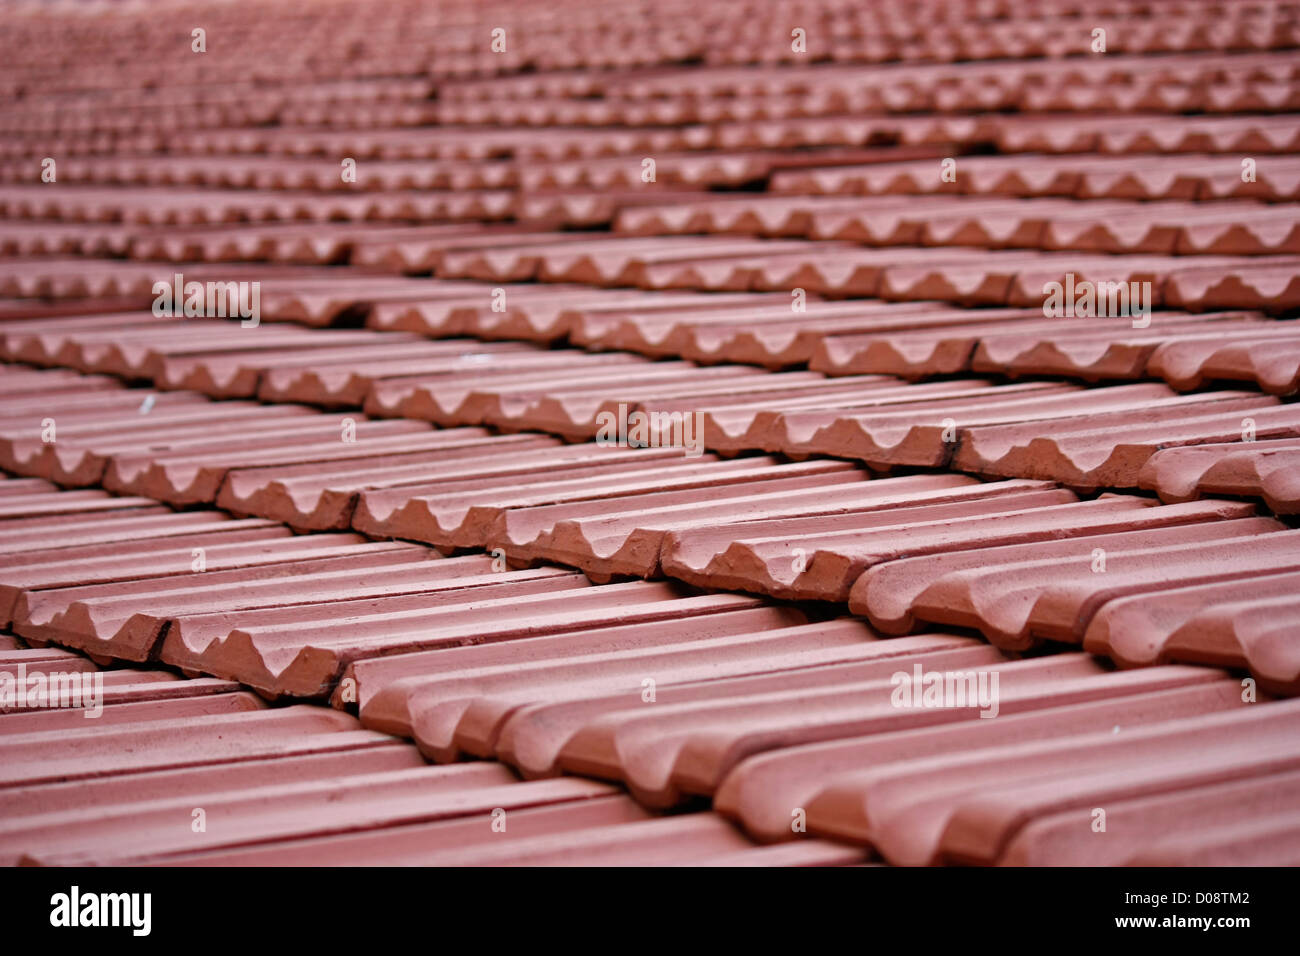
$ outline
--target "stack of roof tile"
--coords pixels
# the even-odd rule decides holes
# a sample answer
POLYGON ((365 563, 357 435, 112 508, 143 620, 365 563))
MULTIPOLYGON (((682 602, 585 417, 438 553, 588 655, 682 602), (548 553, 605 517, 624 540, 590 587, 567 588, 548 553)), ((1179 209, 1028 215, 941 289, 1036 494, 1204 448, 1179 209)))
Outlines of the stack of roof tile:
POLYGON ((156 15, 125 8, 6 9, 0 185, 0 680, 39 670, 103 680, 97 721, 32 697, 0 717, 0 857, 10 863, 1081 864, 1300 863, 1299 509, 1300 391, 1300 3, 992 2, 656 4, 288 3, 245 0, 156 15), (159 295, 189 282, 235 291, 228 309, 159 307, 159 295), (962 702, 930 701, 921 686, 937 673, 962 702), (198 809, 221 826, 190 827, 198 809))

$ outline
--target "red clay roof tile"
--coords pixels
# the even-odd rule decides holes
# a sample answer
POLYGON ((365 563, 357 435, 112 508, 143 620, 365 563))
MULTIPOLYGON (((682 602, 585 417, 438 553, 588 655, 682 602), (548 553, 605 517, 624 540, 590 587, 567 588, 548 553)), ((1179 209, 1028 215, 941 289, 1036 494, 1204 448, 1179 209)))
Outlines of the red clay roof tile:
POLYGON ((247 3, 212 13, 211 28, 243 39, 217 62, 189 54, 129 10, 98 18, 92 43, 55 11, 17 18, 0 45, 14 66, 0 81, 0 469, 0 615, 24 640, 0 634, 0 671, 36 666, 104 677, 103 721, 32 706, 0 717, 0 854, 3 863, 302 863, 832 865, 863 863, 1297 863, 1295 719, 1300 684, 1291 520, 1298 496, 1289 479, 1300 363, 1290 319, 1300 306, 1298 30, 1282 0, 1235 6, 1117 0, 1090 14, 1070 2, 889 3, 871 13, 832 3, 804 9, 808 51, 790 46, 788 9, 756 3, 612 9, 567 1, 544 15, 511 11, 511 51, 495 54, 467 33, 466 9, 398 7, 290 45, 275 24, 315 22, 271 7, 250 34, 247 3), (153 315, 153 287, 180 274, 201 281, 259 283, 257 324, 153 315), (1147 321, 1049 318, 1048 282, 1150 282, 1147 321), (1004 684, 998 721, 962 708, 897 706, 896 675, 945 669, 1004 684), (607 447, 602 422, 632 412, 657 418, 643 447, 607 447), (201 800, 223 823, 199 835, 165 821, 201 800), (1098 841, 1078 822, 1101 804, 1118 838, 1098 841), (673 418, 696 425, 699 446, 672 445, 673 418), (142 667, 102 672, 64 647, 142 667), (269 709, 245 689, 317 702, 269 709), (31 157, 57 157, 59 178, 39 179, 31 157), (1087 48, 1094 19, 1108 31, 1105 57, 1087 48), (1242 674, 1264 693, 1244 707, 1242 674), (509 835, 488 825, 508 808, 509 835))

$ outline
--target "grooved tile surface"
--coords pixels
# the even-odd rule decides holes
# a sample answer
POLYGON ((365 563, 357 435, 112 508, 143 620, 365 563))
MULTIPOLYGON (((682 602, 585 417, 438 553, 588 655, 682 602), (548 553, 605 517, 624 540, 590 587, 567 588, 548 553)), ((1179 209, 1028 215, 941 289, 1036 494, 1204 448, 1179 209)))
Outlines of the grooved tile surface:
POLYGON ((1300 865, 1300 600, 1300 405, 1300 7, 1295 0, 920 0, 685 3, 351 0, 342 5, 238 0, 204 9, 202 42, 152 8, 8 4, 0 37, 0 783, 0 863, 70 865, 1300 865))

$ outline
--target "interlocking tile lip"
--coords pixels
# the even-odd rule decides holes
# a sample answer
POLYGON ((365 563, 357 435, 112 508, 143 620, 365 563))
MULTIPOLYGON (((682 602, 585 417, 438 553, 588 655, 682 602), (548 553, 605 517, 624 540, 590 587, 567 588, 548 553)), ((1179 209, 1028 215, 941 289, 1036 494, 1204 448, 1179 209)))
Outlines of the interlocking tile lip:
POLYGON ((822 167, 776 172, 769 185, 775 193, 866 195, 939 193, 988 194, 1010 196, 1071 196, 1079 198, 1152 200, 1163 199, 1257 198, 1276 203, 1296 199, 1299 185, 1294 164, 1281 157, 1269 161, 1267 172, 1261 170, 1255 183, 1242 183, 1239 164, 1230 164, 1213 155, 1160 155, 1104 156, 1094 154, 963 156, 956 183, 945 183, 935 175, 932 160, 852 166, 822 167))
POLYGON ((1165 286, 1165 299, 1171 306, 1196 311, 1208 311, 1226 308, 1248 308, 1271 312, 1291 313, 1300 307, 1300 280, 1296 276, 1295 264, 1247 263, 1227 271, 1212 265, 1203 266, 1189 260, 1186 268, 1171 273, 1165 286))
MULTIPOLYGON (((358 236, 351 246, 349 262, 354 265, 409 275, 427 273, 442 274, 446 257, 465 249, 509 243, 539 242, 563 238, 563 234, 558 234, 534 223, 500 223, 484 224, 454 223, 448 224, 393 227, 378 230, 368 235, 358 236)), ((492 164, 468 164, 465 171, 473 176, 491 175, 492 164)))
POLYGON ((598 505, 582 501, 507 510, 497 517, 487 536, 488 546, 501 549, 519 563, 548 560, 579 567, 591 578, 603 581, 620 574, 648 578, 658 574, 660 548, 665 532, 681 523, 689 524, 816 512, 837 513, 851 510, 860 499, 874 497, 874 487, 866 473, 843 462, 822 460, 778 466, 769 476, 738 483, 716 482, 702 487, 628 494, 600 501, 598 505))
POLYGON ((560 251, 539 257, 536 279, 545 282, 579 282, 602 287, 634 286, 643 289, 674 288, 729 292, 752 291, 752 276, 745 270, 743 257, 777 255, 807 248, 808 243, 723 236, 635 237, 608 239, 598 245, 560 247, 560 251))
POLYGON ((885 492, 878 506, 833 519, 819 518, 756 522, 697 531, 675 531, 664 541, 661 565, 665 574, 692 583, 754 591, 785 599, 847 601, 854 582, 870 567, 887 561, 929 553, 939 554, 1012 542, 1051 539, 1065 530, 1089 529, 1097 533, 1131 526, 1133 513, 1147 504, 1140 499, 1104 499, 1094 502, 1078 502, 1071 493, 1039 483, 1012 482, 944 489, 910 495, 903 489, 894 501, 885 492))
POLYGON ((810 368, 830 374, 886 373, 910 379, 928 375, 961 371, 967 368, 971 349, 983 331, 1004 326, 1010 330, 1032 326, 1042 313, 1025 310, 966 310, 924 303, 899 303, 866 313, 859 327, 831 327, 816 338, 808 358, 810 368), (933 335, 937 341, 927 341, 933 335))
POLYGON ((65 345, 55 356, 60 362, 85 371, 116 375, 127 380, 153 380, 160 377, 163 364, 168 357, 198 353, 240 350, 251 351, 298 347, 309 349, 330 343, 351 344, 373 341, 374 337, 365 331, 336 330, 321 338, 306 329, 289 326, 269 327, 250 337, 247 331, 232 321, 192 319, 186 322, 184 338, 160 342, 160 327, 152 325, 136 330, 95 333, 73 330, 63 334, 65 345))
MULTIPOLYGON (((952 460, 954 468, 992 476, 1011 474, 1059 481, 1077 488, 1137 488, 1140 469, 1157 450, 1171 446, 1227 442, 1252 432, 1263 438, 1294 436, 1300 426, 1300 416, 1289 405, 1274 405, 1275 399, 1257 394, 1227 391, 1152 401, 1139 412, 1136 408, 1113 410, 1095 408, 1086 418, 1060 419, 1016 424, 977 426, 960 429, 960 445, 952 460), (1123 430, 1122 440, 1115 441, 1116 430, 1123 430)), ((1104 390, 1092 390, 1085 398, 1104 390)))
POLYGON ((743 30, 678 31, 671 12, 522 20, 507 55, 468 47, 454 30, 403 44, 367 42, 350 79, 324 79, 253 39, 233 53, 244 80, 183 86, 149 72, 167 45, 127 13, 103 21, 104 39, 141 55, 99 71, 61 50, 62 78, 46 77, 59 19, 23 25, 0 128, 0 345, 0 522, 0 668, 104 669, 104 719, 46 707, 0 716, 0 862, 37 864, 326 864, 555 865, 1127 864, 1300 862, 1299 746, 1300 673, 1293 452, 1300 447, 1300 219, 1299 29, 1271 8, 1232 7, 1211 30, 1196 9, 1113 9, 1107 57, 1077 56, 1078 11, 1057 0, 1016 23, 906 8, 890 19, 847 10, 813 57, 760 43, 781 14, 746 7, 743 30), (262 284, 262 326, 153 315, 152 288, 176 276, 262 284), (895 707, 892 675, 912 667, 998 674, 1003 720, 980 721, 970 709, 895 707), (1044 287, 1070 274, 1078 281, 1150 283, 1150 323, 1047 319, 1044 287), (651 445, 670 439, 674 414, 702 426, 702 447, 604 448, 600 421, 624 410, 660 416, 651 445), (166 822, 203 803, 222 823, 197 837, 166 822), (1077 820, 1098 805, 1130 839, 1098 841, 1077 820), (30 159, 59 156, 59 182, 36 183, 30 159), (614 50, 589 41, 602 31, 639 38, 614 50), (507 806, 510 834, 487 826, 507 806))
POLYGON ((642 295, 634 290, 594 288, 571 283, 533 284, 525 282, 491 284, 475 281, 438 278, 430 281, 428 295, 408 302, 377 303, 366 318, 367 327, 378 330, 412 331, 432 336, 471 335, 485 339, 518 339, 543 343, 558 340, 568 334, 570 321, 566 311, 586 305, 613 305, 629 302, 642 295), (495 288, 505 292, 505 311, 494 311, 502 305, 499 297, 494 301, 495 288))
POLYGON ((424 578, 432 589, 444 575, 467 570, 464 563, 434 567, 424 565, 430 553, 415 546, 379 543, 336 557, 309 558, 204 571, 197 581, 190 575, 143 577, 69 587, 49 587, 22 592, 15 604, 13 630, 25 637, 35 637, 86 651, 135 660, 147 660, 170 616, 184 612, 212 610, 212 601, 226 589, 223 606, 231 608, 252 608, 310 600, 326 587, 357 596, 376 589, 375 576, 393 575, 387 583, 395 594, 424 578), (229 597, 232 587, 240 597, 229 597))
POLYGON ((459 644, 473 634, 480 640, 506 640, 598 624, 611 618, 624 621, 659 620, 672 613, 671 603, 662 600, 680 593, 670 585, 639 583, 590 587, 584 575, 573 571, 572 575, 516 584, 487 585, 462 595, 451 592, 444 601, 423 597, 417 600, 367 601, 291 608, 247 615, 248 624, 242 626, 236 616, 174 620, 165 636, 160 658, 166 663, 215 676, 232 677, 271 696, 328 696, 346 664, 371 653, 394 654, 459 644), (484 632, 488 613, 492 615, 492 633, 484 632), (513 590, 516 594, 492 597, 513 590))
MULTIPOLYGON (((984 310, 966 312, 951 319, 940 313, 932 329, 822 336, 809 366, 831 374, 873 372, 899 375, 910 380, 967 371, 978 374, 1025 375, 1062 375, 1092 381, 1103 379, 1138 379, 1153 375, 1170 379, 1149 368, 1148 360, 1167 344, 1222 337, 1223 333, 1271 335, 1273 324, 1252 313, 1215 313, 1200 315, 1155 312, 1144 329, 1117 328, 1113 319, 1069 323, 1043 318, 1041 312, 991 310, 987 322, 981 320, 984 310)), ((1169 381, 1180 388, 1185 383, 1169 381)))
MULTIPOLYGON (((466 706, 452 696, 433 705, 427 694, 413 701, 417 738, 426 749, 455 729, 454 743, 476 753, 493 752, 528 777, 557 775, 584 745, 579 739, 590 730, 593 738, 600 734, 596 726, 638 716, 628 708, 627 690, 641 673, 656 674, 656 701, 673 710, 692 710, 734 699, 790 688, 813 689, 832 680, 875 675, 914 662, 972 663, 994 661, 997 654, 966 639, 939 634, 888 642, 873 641, 858 622, 844 620, 787 629, 768 636, 717 641, 625 658, 626 666, 597 659, 582 662, 580 674, 591 673, 587 680, 548 680, 547 669, 525 675, 537 681, 536 686, 486 681, 485 689, 466 706)), ((619 756, 598 743, 582 759, 603 763, 602 775, 621 779, 619 756)), ((673 748, 672 736, 671 732, 657 742, 673 748)), ((675 793, 666 800, 651 803, 674 803, 675 793)))
POLYGON ((561 475, 591 467, 680 456, 679 449, 615 449, 591 443, 565 445, 553 439, 535 440, 534 436, 504 436, 524 446, 518 454, 477 459, 471 456, 459 469, 450 470, 445 467, 417 475, 411 475, 362 493, 353 519, 355 528, 377 536, 405 537, 400 518, 395 518, 395 513, 413 499, 448 489, 442 487, 443 482, 474 482, 451 490, 487 489, 518 486, 522 476, 535 474, 540 468, 550 475, 561 475))
MULTIPOLYGON (((956 439, 960 427, 954 415, 1021 422, 1029 415, 1044 418, 1067 415, 1077 410, 1080 397, 1098 398, 1069 386, 1050 383, 996 386, 979 379, 939 393, 916 386, 907 389, 868 391, 855 406, 834 410, 795 411, 781 414, 767 424, 764 449, 795 455, 821 454, 858 459, 883 470, 894 465, 945 466, 960 447, 956 439)), ((1163 387, 1129 386, 1134 392, 1113 391, 1102 401, 1121 402, 1148 400, 1160 394, 1163 387)))
POLYGON ((122 473, 131 473, 143 458, 183 462, 186 449, 192 452, 191 462, 204 447, 228 447, 232 438, 242 435, 253 448, 276 436, 289 445, 289 436, 324 432, 323 422, 313 423, 302 408, 263 408, 259 406, 224 408, 214 406, 179 417, 161 416, 153 420, 124 420, 119 414, 110 421, 96 420, 53 447, 44 458, 29 465, 34 471, 37 462, 50 479, 66 487, 99 484, 117 493, 139 491, 158 500, 168 500, 176 505, 206 501, 202 494, 185 498, 182 493, 171 499, 159 490, 160 484, 151 487, 145 482, 118 481, 122 473), (120 457, 129 463, 123 468, 114 467, 120 457))
POLYGON ((686 199, 707 197, 710 193, 693 191, 690 187, 666 184, 656 189, 647 189, 641 182, 630 188, 620 189, 612 187, 595 190, 585 189, 552 189, 533 191, 522 191, 512 194, 513 203, 510 213, 520 221, 543 225, 557 222, 567 228, 584 229, 609 225, 627 209, 661 201, 659 197, 667 194, 686 199))
POLYGON ((458 428, 432 432, 429 450, 387 456, 378 448, 373 456, 339 461, 236 469, 227 473, 216 496, 217 505, 236 514, 256 515, 285 522, 296 530, 344 530, 351 527, 357 504, 363 491, 429 482, 442 476, 467 478, 478 472, 486 475, 496 467, 494 462, 504 454, 526 455, 533 450, 553 447, 556 441, 546 436, 529 434, 493 435, 480 429, 458 428))
MULTIPOLYGON (((336 708, 356 705, 366 726, 409 738, 414 735, 414 708, 432 685, 463 672, 465 676, 500 674, 506 679, 520 666, 543 667, 635 650, 652 650, 720 638, 750 635, 807 624, 807 615, 793 607, 761 602, 751 596, 718 593, 671 598, 677 617, 631 623, 611 622, 604 625, 521 638, 513 642, 469 645, 356 660, 345 669, 345 678, 353 681, 346 692, 342 682, 331 699, 336 708), (690 621, 690 632, 683 631, 681 621, 690 621)), ((452 733, 447 733, 437 746, 453 745, 452 733)), ((458 718, 445 725, 454 730, 458 718)), ((467 707, 473 696, 461 699, 467 707)))
MULTIPOLYGON (((654 708, 629 710, 612 701, 578 726, 560 750, 559 766, 570 771, 624 782, 638 799, 655 807, 677 803, 685 792, 710 792, 740 758, 776 745, 806 743, 873 732, 879 733, 977 717, 970 708, 929 709, 899 708, 890 704, 891 674, 909 663, 932 669, 975 667, 1001 676, 1000 707, 1009 713, 1058 701, 1084 700, 1113 693, 1116 682, 1086 655, 1061 655, 1029 661, 1006 661, 991 647, 972 646, 899 657, 827 665, 775 675, 712 681, 705 699, 659 704, 654 708)), ((1212 677, 1211 671, 1184 669, 1190 673, 1174 677, 1138 670, 1125 675, 1152 686, 1212 677)))
MULTIPOLYGON (((554 386, 543 388, 541 382, 488 386, 472 391, 466 405, 480 405, 484 422, 503 428, 540 430, 573 440, 597 438, 629 440, 634 436, 621 424, 620 407, 656 400, 706 396, 731 386, 737 391, 743 390, 747 381, 771 384, 763 371, 745 366, 727 365, 700 367, 680 362, 658 362, 632 368, 613 367, 610 371, 590 370, 584 374, 576 370, 564 376, 553 375, 554 386)), ((692 440, 681 425, 673 425, 680 433, 673 442, 682 446, 692 440)), ((654 442, 667 440, 664 428, 655 428, 654 442)))
POLYGON ((1294 743, 1284 740, 1295 719, 1295 702, 1285 702, 1266 709, 1247 707, 1134 729, 1129 735, 1103 731, 1021 747, 993 748, 964 756, 944 755, 942 768, 936 766, 939 758, 908 762, 874 776, 845 777, 811 801, 807 809, 810 832, 864 835, 890 862, 995 861, 1021 826, 1034 813, 1099 802, 1099 793, 1119 800, 1289 771, 1295 764, 1294 743), (901 789, 910 788, 907 806, 917 806, 917 773, 931 772, 924 789, 933 800, 927 813, 909 814, 901 802, 901 789), (1041 781, 1044 768, 1070 766, 1070 776, 1058 779, 1054 794, 1024 779, 1029 766, 1041 781), (1001 809, 991 807, 981 784, 992 779, 1002 788, 1016 787, 1013 800, 1001 792, 1001 809), (863 800, 871 794, 869 813, 863 800))
POLYGON ((19 473, 54 479, 64 484, 77 485, 97 484, 101 478, 110 455, 117 450, 128 450, 151 442, 183 440, 193 426, 232 427, 244 422, 275 421, 287 426, 294 417, 311 413, 306 408, 265 408, 244 403, 212 403, 187 401, 174 406, 148 396, 130 395, 130 404, 104 402, 109 411, 81 411, 61 408, 58 402, 47 403, 43 413, 54 421, 57 432, 53 441, 44 441, 42 431, 30 428, 30 417, 6 429, 0 423, 0 466, 19 473))
POLYGON ((1253 532, 1264 534, 1284 527, 1272 519, 1252 517, 1254 509, 1246 503, 1210 501, 1179 505, 1157 506, 1119 511, 1129 525, 1128 531, 1104 531, 1056 540, 1047 537, 1036 542, 960 550, 921 557, 904 556, 869 569, 854 583, 849 595, 849 609, 868 618, 876 629, 886 634, 907 634, 916 624, 915 612, 925 615, 916 602, 930 584, 949 573, 995 566, 999 561, 1068 560, 1084 554, 1090 568, 1099 547, 1105 551, 1176 546, 1185 543, 1211 541, 1253 532))
POLYGON ((347 355, 341 351, 311 363, 302 360, 280 363, 262 370, 257 393, 260 400, 275 402, 302 402, 323 408, 354 408, 363 405, 376 383, 395 378, 409 379, 419 376, 448 377, 473 371, 490 371, 526 367, 543 357, 523 343, 483 343, 475 341, 453 340, 426 346, 427 352, 421 357, 423 349, 407 347, 407 354, 401 355, 395 348, 383 356, 347 355))
POLYGON ((749 293, 668 292, 620 289, 616 290, 593 290, 566 303, 559 302, 542 307, 530 305, 518 319, 511 309, 499 316, 481 314, 474 326, 474 334, 490 339, 503 338, 535 339, 542 341, 566 337, 571 344, 595 348, 626 347, 604 338, 629 317, 649 315, 665 319, 678 310, 706 312, 719 309, 748 308, 758 309, 771 304, 789 305, 789 295, 749 293))
POLYGON ((973 626, 1002 648, 1021 649, 1049 640, 1079 643, 1091 619, 1103 604, 1126 595, 1193 584, 1245 578, 1291 569, 1293 565, 1294 532, 1279 529, 1268 519, 1242 519, 1191 526, 1196 536, 1180 535, 1181 542, 1147 542, 1148 531, 1107 542, 1103 537, 1073 541, 1063 554, 1061 547, 1028 545, 1015 556, 985 551, 988 561, 1010 557, 1010 562, 955 569, 945 562, 931 571, 934 576, 911 601, 911 615, 956 626, 973 626), (1012 584, 1008 576, 1022 578, 1027 572, 1035 575, 1032 585, 1012 584), (1009 602, 1009 592, 1018 589, 1019 598, 1009 602), (1107 568, 1105 572, 1091 571, 1094 566, 1107 568), (1231 562, 1212 565, 1228 556, 1231 562), (1240 553, 1247 542, 1249 554, 1240 553))
MULTIPOLYGON (((158 326, 173 319, 153 317, 150 312, 132 308, 125 317, 119 313, 97 313, 83 303, 77 303, 81 308, 80 313, 61 318, 36 320, 28 318, 6 323, 1 340, 4 359, 11 361, 20 361, 39 366, 49 366, 62 360, 70 363, 76 355, 67 347, 69 340, 79 333, 93 335, 111 334, 115 331, 126 333, 158 326)), ((55 373, 51 371, 44 376, 47 381, 57 381, 55 373)), ((88 388, 93 382, 106 380, 88 377, 84 380, 88 388)), ((15 375, 11 370, 5 377, 12 379, 15 375)), ((64 378, 70 377, 65 371, 64 378)))
MULTIPOLYGON (((220 410, 213 420, 197 419, 204 430, 198 433, 190 431, 195 419, 157 429, 162 434, 152 434, 148 428, 143 440, 104 447, 98 454, 92 446, 80 449, 82 457, 103 467, 99 482, 114 492, 138 492, 146 488, 153 467, 167 459, 177 459, 184 464, 186 456, 200 461, 205 450, 210 456, 229 448, 230 440, 221 433, 233 429, 247 438, 243 446, 253 451, 282 444, 287 434, 302 436, 342 434, 342 416, 325 418, 302 406, 244 406, 235 411, 235 425, 225 425, 220 410)), ((190 477, 196 476, 199 468, 193 468, 190 477)))
POLYGON ((510 190, 348 192, 320 193, 273 190, 195 190, 140 187, 124 190, 59 183, 55 189, 42 189, 39 205, 25 186, 12 184, 0 188, 0 213, 19 218, 52 218, 68 222, 113 223, 160 226, 177 225, 212 225, 272 220, 347 221, 390 221, 444 219, 492 220, 512 218, 517 196, 510 190))
POLYGON ((1293 153, 1290 145, 1300 133, 1294 117, 1243 116, 1239 117, 1162 117, 1155 123, 1147 116, 1055 114, 1026 117, 1004 117, 998 123, 997 141, 1001 151, 1011 153, 1023 152, 1068 153, 1096 151, 1105 154, 1149 153, 1235 153, 1245 148, 1264 153, 1293 153))
POLYGON ((1118 200, 1073 201, 1068 199, 955 196, 804 197, 788 195, 713 199, 692 205, 683 196, 670 206, 624 209, 616 224, 617 231, 636 235, 697 233, 734 234, 856 242, 873 246, 966 246, 1144 254, 1218 254, 1250 256, 1293 253, 1298 249, 1295 216, 1287 207, 1232 200, 1209 204, 1162 201, 1135 203, 1118 200))
POLYGON ((812 363, 825 337, 871 329, 910 328, 941 320, 938 313, 946 313, 954 322, 967 317, 960 310, 932 303, 890 303, 854 300, 846 302, 806 302, 801 313, 793 316, 789 301, 765 310, 747 308, 742 312, 689 313, 663 317, 630 315, 616 324, 592 343, 598 346, 623 348, 651 356, 678 356, 702 362, 737 362, 754 364, 776 369, 812 363))
POLYGON ((1238 682, 1221 678, 1188 682, 1187 686, 1145 691, 1140 688, 1118 688, 1118 695, 1080 703, 1061 702, 1025 713, 1001 715, 997 721, 960 721, 931 727, 796 746, 748 757, 730 772, 715 792, 714 805, 719 812, 738 821, 752 837, 764 841, 789 841, 796 837, 790 825, 792 807, 804 807, 838 780, 871 766, 887 767, 895 764, 993 748, 1052 740, 1067 741, 1077 735, 1123 727, 1140 727, 1242 706, 1238 682))
POLYGON ((654 434, 663 433, 663 440, 673 440, 674 415, 696 414, 697 434, 702 425, 704 447, 723 454, 763 449, 763 437, 770 422, 786 412, 807 408, 822 408, 854 404, 866 390, 884 390, 898 387, 897 380, 884 376, 850 376, 834 379, 822 378, 813 374, 792 372, 762 380, 751 379, 743 389, 724 390, 720 387, 700 388, 694 394, 636 402, 634 409, 646 415, 654 434))
MULTIPOLYGON (((498 237, 484 236, 452 245, 439 251, 431 262, 432 271, 440 277, 498 283, 521 283, 534 279, 550 250, 584 250, 591 247, 591 238, 580 232, 538 232, 529 234, 498 237)), ((530 224, 540 230, 540 222, 547 213, 540 213, 530 218, 530 224)))
POLYGON ((712 455, 692 460, 656 450, 626 449, 582 463, 548 469, 546 478, 523 482, 513 477, 441 483, 434 494, 414 493, 379 522, 370 514, 354 526, 373 534, 384 532, 406 539, 424 541, 444 549, 487 547, 508 515, 520 509, 542 508, 587 502, 590 509, 616 505, 631 496, 672 490, 688 490, 723 485, 739 486, 800 471, 766 456, 721 462, 712 455))
POLYGON ((1295 461, 1300 445, 1295 439, 1277 439, 1246 443, 1210 444, 1161 449, 1147 461, 1139 474, 1138 483, 1141 488, 1156 491, 1163 501, 1174 502, 1196 499, 1206 494, 1260 497, 1274 513, 1290 515, 1300 511, 1300 490, 1294 485, 1295 461))
POLYGON ((232 568, 278 563, 341 554, 361 554, 398 546, 391 543, 371 542, 353 534, 321 534, 309 536, 291 536, 287 528, 275 526, 228 532, 150 537, 124 543, 110 543, 29 551, 20 563, 6 560, 0 584, 0 599, 6 620, 11 620, 15 604, 22 589, 64 587, 177 575, 194 575, 197 567, 232 568))
POLYGON ((1300 388, 1300 373, 1296 366, 1296 326, 1291 322, 1273 322, 1240 328, 1231 342, 1208 337, 1191 337, 1164 343, 1150 356, 1149 370, 1179 388, 1195 388, 1214 380, 1247 380, 1273 394, 1290 395, 1300 388))
POLYGON ((1176 387, 1187 387, 1186 383, 1173 381, 1152 364, 1152 358, 1166 348, 1204 339, 1268 334, 1270 322, 1257 320, 1251 313, 1213 313, 1197 316, 1157 313, 1151 316, 1148 328, 1140 330, 1094 328, 1067 333, 1044 326, 1039 329, 1026 328, 1027 336, 1017 329, 1008 329, 1005 334, 994 333, 980 338, 970 362, 970 369, 979 374, 1000 373, 1014 376, 1024 374, 1055 374, 1081 378, 1087 381, 1160 377, 1176 387))
MULTIPOLYGON (((272 380, 309 373, 303 369, 331 370, 345 356, 369 369, 387 362, 401 360, 418 363, 420 359, 411 357, 412 351, 435 353, 446 351, 431 343, 413 348, 412 343, 399 336, 390 344, 385 336, 372 336, 357 340, 363 344, 350 345, 333 337, 314 341, 311 348, 254 350, 161 357, 153 377, 154 385, 160 389, 197 391, 214 398, 242 398, 261 397, 265 400, 302 401, 288 393, 282 395, 275 391, 272 380)), ((333 400, 355 407, 364 395, 364 387, 349 379, 341 392, 309 403, 328 406, 333 400)))
MULTIPOLYGON (((647 294, 646 301, 637 308, 594 310, 580 313, 570 334, 570 340, 590 348, 627 350, 654 357, 672 356, 716 360, 722 355, 723 343, 715 339, 732 337, 749 328, 796 319, 789 296, 776 301, 774 296, 735 294, 683 295, 675 293, 647 294)), ((852 314, 863 307, 819 302, 813 311, 832 315, 852 314)))
POLYGON ((172 449, 151 453, 137 446, 134 455, 114 456, 104 472, 104 484, 118 491, 135 490, 174 505, 214 502, 228 474, 234 469, 281 464, 327 463, 382 456, 419 453, 448 443, 422 423, 398 421, 370 421, 359 415, 318 414, 298 417, 275 423, 270 430, 250 436, 240 450, 229 450, 229 443, 205 438, 185 438, 193 433, 168 429, 158 436, 164 441, 171 437, 172 449))
POLYGON ((1294 697, 1300 678, 1300 666, 1282 636, 1294 615, 1294 574, 1282 572, 1241 581, 1203 584, 1157 591, 1108 602, 1095 616, 1084 635, 1084 649, 1103 653, 1125 666, 1140 666, 1169 661, 1247 669, 1266 692, 1294 697))
POLYGON ((491 415, 505 415, 506 409, 518 404, 512 400, 515 393, 546 397, 546 386, 552 382, 584 383, 593 386, 607 382, 622 382, 680 376, 681 364, 665 364, 657 368, 639 357, 625 354, 594 355, 566 351, 546 352, 532 368, 477 371, 431 378, 424 376, 376 384, 370 389, 363 407, 379 416, 397 415, 431 422, 444 427, 488 424, 491 415))

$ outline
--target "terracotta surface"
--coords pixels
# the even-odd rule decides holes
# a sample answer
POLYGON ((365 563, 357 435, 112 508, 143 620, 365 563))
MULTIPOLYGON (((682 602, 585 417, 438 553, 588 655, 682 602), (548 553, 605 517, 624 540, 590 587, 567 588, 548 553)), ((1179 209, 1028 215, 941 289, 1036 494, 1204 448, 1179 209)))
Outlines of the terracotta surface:
POLYGON ((366 0, 342 19, 302 4, 241 0, 206 13, 212 56, 197 56, 159 21, 127 7, 97 12, 92 31, 54 7, 10 16, 0 49, 0 676, 55 672, 103 682, 102 715, 25 700, 0 717, 0 861, 11 864, 384 865, 1300 864, 1297 599, 1300 346, 1300 36, 1293 3, 987 2, 804 5, 805 48, 791 42, 788 8, 749 1, 500 6, 508 52, 474 38, 464 3, 366 0), (257 319, 156 314, 154 286, 177 276, 202 283, 257 283, 257 319), (1129 314, 1053 312, 1048 283, 1083 284, 1135 283, 1129 314), (895 691, 936 672, 978 699, 900 702, 895 691), (1109 42, 1104 55, 1088 46, 1098 17, 1109 42), (186 827, 198 806, 219 826, 186 827))
MULTIPOLYGON (((761 847, 714 813, 658 818, 609 785, 580 780, 523 782, 498 763, 429 768, 414 747, 362 728, 352 717, 307 705, 270 710, 235 684, 207 679, 188 680, 147 670, 103 671, 103 713, 92 723, 73 710, 31 710, 0 715, 0 750, 7 756, 0 791, 0 858, 5 864, 256 865, 507 865, 555 863, 691 865, 840 865, 864 859, 862 847, 814 839, 787 852, 761 847), (204 830, 192 827, 197 809, 203 811, 204 830)), ((0 666, 38 655, 47 667, 57 651, 0 650, 0 666)))
POLYGON ((1139 486, 1156 491, 1164 501, 1181 501, 1199 497, 1203 494, 1222 494, 1261 497, 1274 512, 1280 514, 1295 514, 1300 507, 1300 490, 1295 487, 1296 457, 1300 444, 1290 438, 1246 444, 1236 443, 1163 449, 1150 458, 1139 474, 1139 486))

